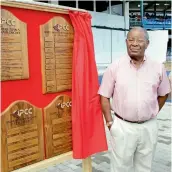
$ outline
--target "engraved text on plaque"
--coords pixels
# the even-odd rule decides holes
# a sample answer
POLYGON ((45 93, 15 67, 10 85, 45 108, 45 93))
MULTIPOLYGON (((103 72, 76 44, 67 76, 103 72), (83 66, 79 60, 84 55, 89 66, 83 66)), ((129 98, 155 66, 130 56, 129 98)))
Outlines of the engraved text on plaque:
POLYGON ((73 39, 74 33, 73 28, 67 21, 67 20, 61 17, 55 17, 52 19, 47 23, 41 26, 41 38, 42 60, 42 69, 43 89, 43 93, 48 93, 59 92, 67 90, 70 90, 72 87, 72 59, 73 43, 73 39))
POLYGON ((2 9, 1 12, 1 60, 0 58, 1 67, 0 72, 1 70, 1 81, 9 80, 13 80, 28 79, 29 77, 28 64, 28 60, 27 39, 27 32, 26 24, 21 21, 15 17, 12 13, 6 10, 2 9))

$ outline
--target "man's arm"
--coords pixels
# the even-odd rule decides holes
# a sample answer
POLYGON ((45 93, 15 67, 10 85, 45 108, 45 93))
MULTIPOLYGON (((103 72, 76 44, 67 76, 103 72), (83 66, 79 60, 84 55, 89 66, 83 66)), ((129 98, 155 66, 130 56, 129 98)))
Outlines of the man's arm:
POLYGON ((160 84, 158 88, 158 96, 157 100, 158 98, 159 107, 159 111, 160 111, 168 97, 168 95, 171 91, 169 79, 168 79, 166 71, 164 66, 162 63, 161 70, 162 68, 161 80, 160 84))
POLYGON ((101 97, 101 105, 104 116, 107 123, 108 128, 110 129, 111 125, 112 125, 113 121, 111 114, 110 98, 112 97, 114 91, 115 83, 115 76, 116 62, 112 64, 111 64, 106 70, 103 75, 103 76, 100 88, 99 89, 98 93, 101 97))
POLYGON ((166 100, 167 100, 168 96, 168 94, 164 95, 166 96, 158 96, 158 97, 159 111, 160 111, 164 105, 166 100))
MULTIPOLYGON (((101 105, 102 109, 106 122, 110 122, 113 121, 111 114, 111 112, 110 99, 103 96, 101 96, 101 105)), ((108 128, 110 129, 111 128, 111 124, 108 128)))

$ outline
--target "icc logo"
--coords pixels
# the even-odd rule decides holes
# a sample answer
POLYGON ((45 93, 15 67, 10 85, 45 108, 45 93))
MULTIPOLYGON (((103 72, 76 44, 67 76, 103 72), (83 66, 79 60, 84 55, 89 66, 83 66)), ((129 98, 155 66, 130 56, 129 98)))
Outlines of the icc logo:
POLYGON ((1 25, 6 24, 10 26, 15 26, 15 20, 9 19, 1 18, 1 24, 3 24, 1 25))
POLYGON ((62 109, 66 106, 68 108, 72 106, 72 102, 71 101, 69 102, 58 103, 57 107, 61 107, 62 109))
POLYGON ((21 117, 22 114, 26 115, 30 115, 34 112, 32 110, 34 109, 30 108, 28 109, 23 109, 14 111, 12 114, 16 116, 21 117))
POLYGON ((61 29, 65 31, 69 31, 69 25, 65 25, 57 24, 53 27, 55 29, 53 30, 60 31, 61 29))

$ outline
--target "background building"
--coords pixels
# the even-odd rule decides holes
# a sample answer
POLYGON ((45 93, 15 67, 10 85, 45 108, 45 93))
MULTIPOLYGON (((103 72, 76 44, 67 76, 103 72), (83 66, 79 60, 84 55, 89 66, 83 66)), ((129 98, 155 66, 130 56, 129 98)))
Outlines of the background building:
POLYGON ((165 63, 167 70, 168 75, 171 69, 171 62, 172 58, 171 43, 172 36, 171 35, 171 0, 159 1, 160 0, 152 1, 144 1, 142 0, 138 1, 132 0, 128 1, 120 0, 122 1, 111 0, 101 1, 93 0, 86 1, 80 0, 72 0, 68 1, 64 0, 47 0, 45 1, 39 1, 37 2, 53 4, 70 7, 83 9, 87 10, 91 13, 92 17, 92 29, 94 38, 95 56, 98 70, 99 74, 99 79, 101 82, 102 75, 107 66, 122 55, 126 53, 126 49, 125 42, 126 36, 129 29, 135 26, 141 26, 147 29, 149 33, 151 43, 148 49, 148 54, 156 60, 165 63))

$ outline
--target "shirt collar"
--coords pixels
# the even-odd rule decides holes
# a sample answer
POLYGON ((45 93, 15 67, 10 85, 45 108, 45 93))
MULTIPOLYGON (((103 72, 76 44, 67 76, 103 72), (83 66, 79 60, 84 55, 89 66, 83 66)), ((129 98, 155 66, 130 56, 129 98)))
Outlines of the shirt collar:
MULTIPOLYGON (((132 60, 128 54, 127 58, 130 63, 132 63, 132 60)), ((145 62, 147 59, 146 55, 145 54, 143 61, 141 62, 145 62)))

